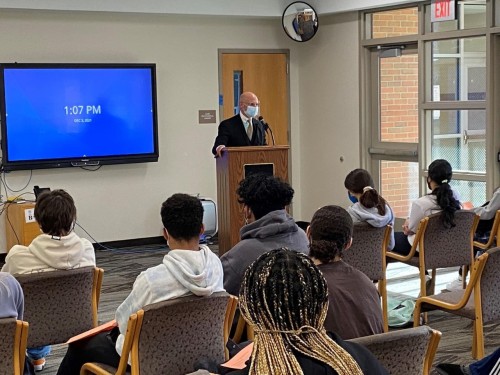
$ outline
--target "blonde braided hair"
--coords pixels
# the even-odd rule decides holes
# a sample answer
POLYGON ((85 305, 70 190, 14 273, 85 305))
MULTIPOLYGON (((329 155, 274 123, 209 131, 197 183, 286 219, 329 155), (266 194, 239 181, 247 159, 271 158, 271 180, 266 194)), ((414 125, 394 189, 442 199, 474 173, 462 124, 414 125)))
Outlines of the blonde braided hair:
POLYGON ((251 359, 249 374, 304 374, 292 350, 294 350, 328 365, 340 375, 353 375, 363 373, 352 356, 328 336, 323 326, 328 307, 328 292, 326 282, 321 273, 311 260, 303 254, 283 248, 271 251, 261 256, 247 269, 241 286, 239 304, 242 315, 255 331, 254 348, 251 359))

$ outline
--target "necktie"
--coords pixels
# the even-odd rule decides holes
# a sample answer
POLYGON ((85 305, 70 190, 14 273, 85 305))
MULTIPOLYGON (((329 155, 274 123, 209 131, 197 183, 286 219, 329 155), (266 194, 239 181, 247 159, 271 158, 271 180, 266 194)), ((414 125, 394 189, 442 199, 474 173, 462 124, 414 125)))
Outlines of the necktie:
POLYGON ((247 130, 247 135, 250 140, 252 139, 253 131, 253 125, 251 120, 247 120, 247 125, 248 123, 247 130))

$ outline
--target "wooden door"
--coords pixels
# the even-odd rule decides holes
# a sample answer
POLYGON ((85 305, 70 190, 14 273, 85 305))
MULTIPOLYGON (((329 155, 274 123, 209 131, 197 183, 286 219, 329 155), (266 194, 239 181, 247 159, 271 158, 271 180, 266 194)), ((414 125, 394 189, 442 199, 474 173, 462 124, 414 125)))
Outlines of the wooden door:
MULTIPOLYGON (((289 127, 289 102, 287 68, 287 55, 283 53, 223 53, 221 55, 221 91, 222 99, 221 120, 235 115, 235 103, 241 92, 250 91, 256 94, 260 102, 260 113, 273 130, 276 145, 289 145, 288 131, 289 127), (235 84, 235 73, 239 78, 241 85, 235 84), (239 86, 240 92, 235 93, 239 86)), ((268 134, 267 143, 271 145, 271 138, 268 134)))

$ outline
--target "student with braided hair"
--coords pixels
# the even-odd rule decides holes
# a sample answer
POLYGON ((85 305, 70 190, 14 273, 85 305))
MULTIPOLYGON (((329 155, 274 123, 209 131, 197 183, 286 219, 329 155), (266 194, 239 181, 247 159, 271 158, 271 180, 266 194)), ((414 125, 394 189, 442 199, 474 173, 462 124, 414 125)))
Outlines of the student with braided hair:
POLYGON ((325 324, 327 330, 335 332, 343 339, 349 339, 376 334, 384 332, 383 317, 379 295, 377 289, 373 283, 365 274, 342 261, 342 253, 348 250, 352 242, 353 222, 348 212, 342 207, 331 205, 323 207, 316 211, 307 230, 307 235, 309 239, 310 256, 323 274, 327 282, 329 298, 329 306, 325 324))
POLYGON ((427 184, 431 193, 419 198, 412 203, 410 214, 403 226, 403 232, 395 232, 395 246, 392 251, 404 255, 408 255, 411 249, 416 232, 419 224, 422 219, 432 214, 440 212, 441 222, 445 228, 451 228, 455 226, 454 217, 455 212, 461 209, 458 193, 450 186, 452 175, 452 168, 449 162, 443 159, 438 159, 429 164, 428 171, 427 184))
MULTIPOLYGON (((392 210, 386 201, 375 189, 373 180, 370 174, 366 170, 358 168, 350 172, 345 178, 344 185, 348 192, 348 196, 353 205, 347 208, 347 210, 354 222, 365 222, 374 227, 378 228, 390 225, 394 228, 394 215, 392 210)), ((394 233, 392 230, 390 241, 388 247, 389 250, 394 247, 394 233)))
POLYGON ((230 374, 290 374, 299 375, 320 374, 331 375, 388 374, 385 370, 365 347, 354 343, 346 342, 334 333, 327 333, 323 325, 328 310, 328 290, 325 279, 309 257, 297 252, 284 248, 273 250, 262 255, 246 270, 240 290, 240 309, 245 319, 252 327, 255 333, 254 346, 249 366, 245 369, 230 374))

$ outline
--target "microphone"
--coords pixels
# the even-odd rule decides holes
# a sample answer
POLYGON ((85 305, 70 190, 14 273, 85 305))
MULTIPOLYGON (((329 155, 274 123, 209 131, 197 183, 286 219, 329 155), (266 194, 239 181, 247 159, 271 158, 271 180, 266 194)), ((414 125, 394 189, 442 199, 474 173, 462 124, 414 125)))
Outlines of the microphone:
POLYGON ((273 145, 274 147, 275 143, 275 140, 273 132, 271 128, 268 123, 264 120, 263 116, 259 116, 258 120, 260 121, 263 126, 263 127, 266 132, 268 131, 270 132, 273 145))

